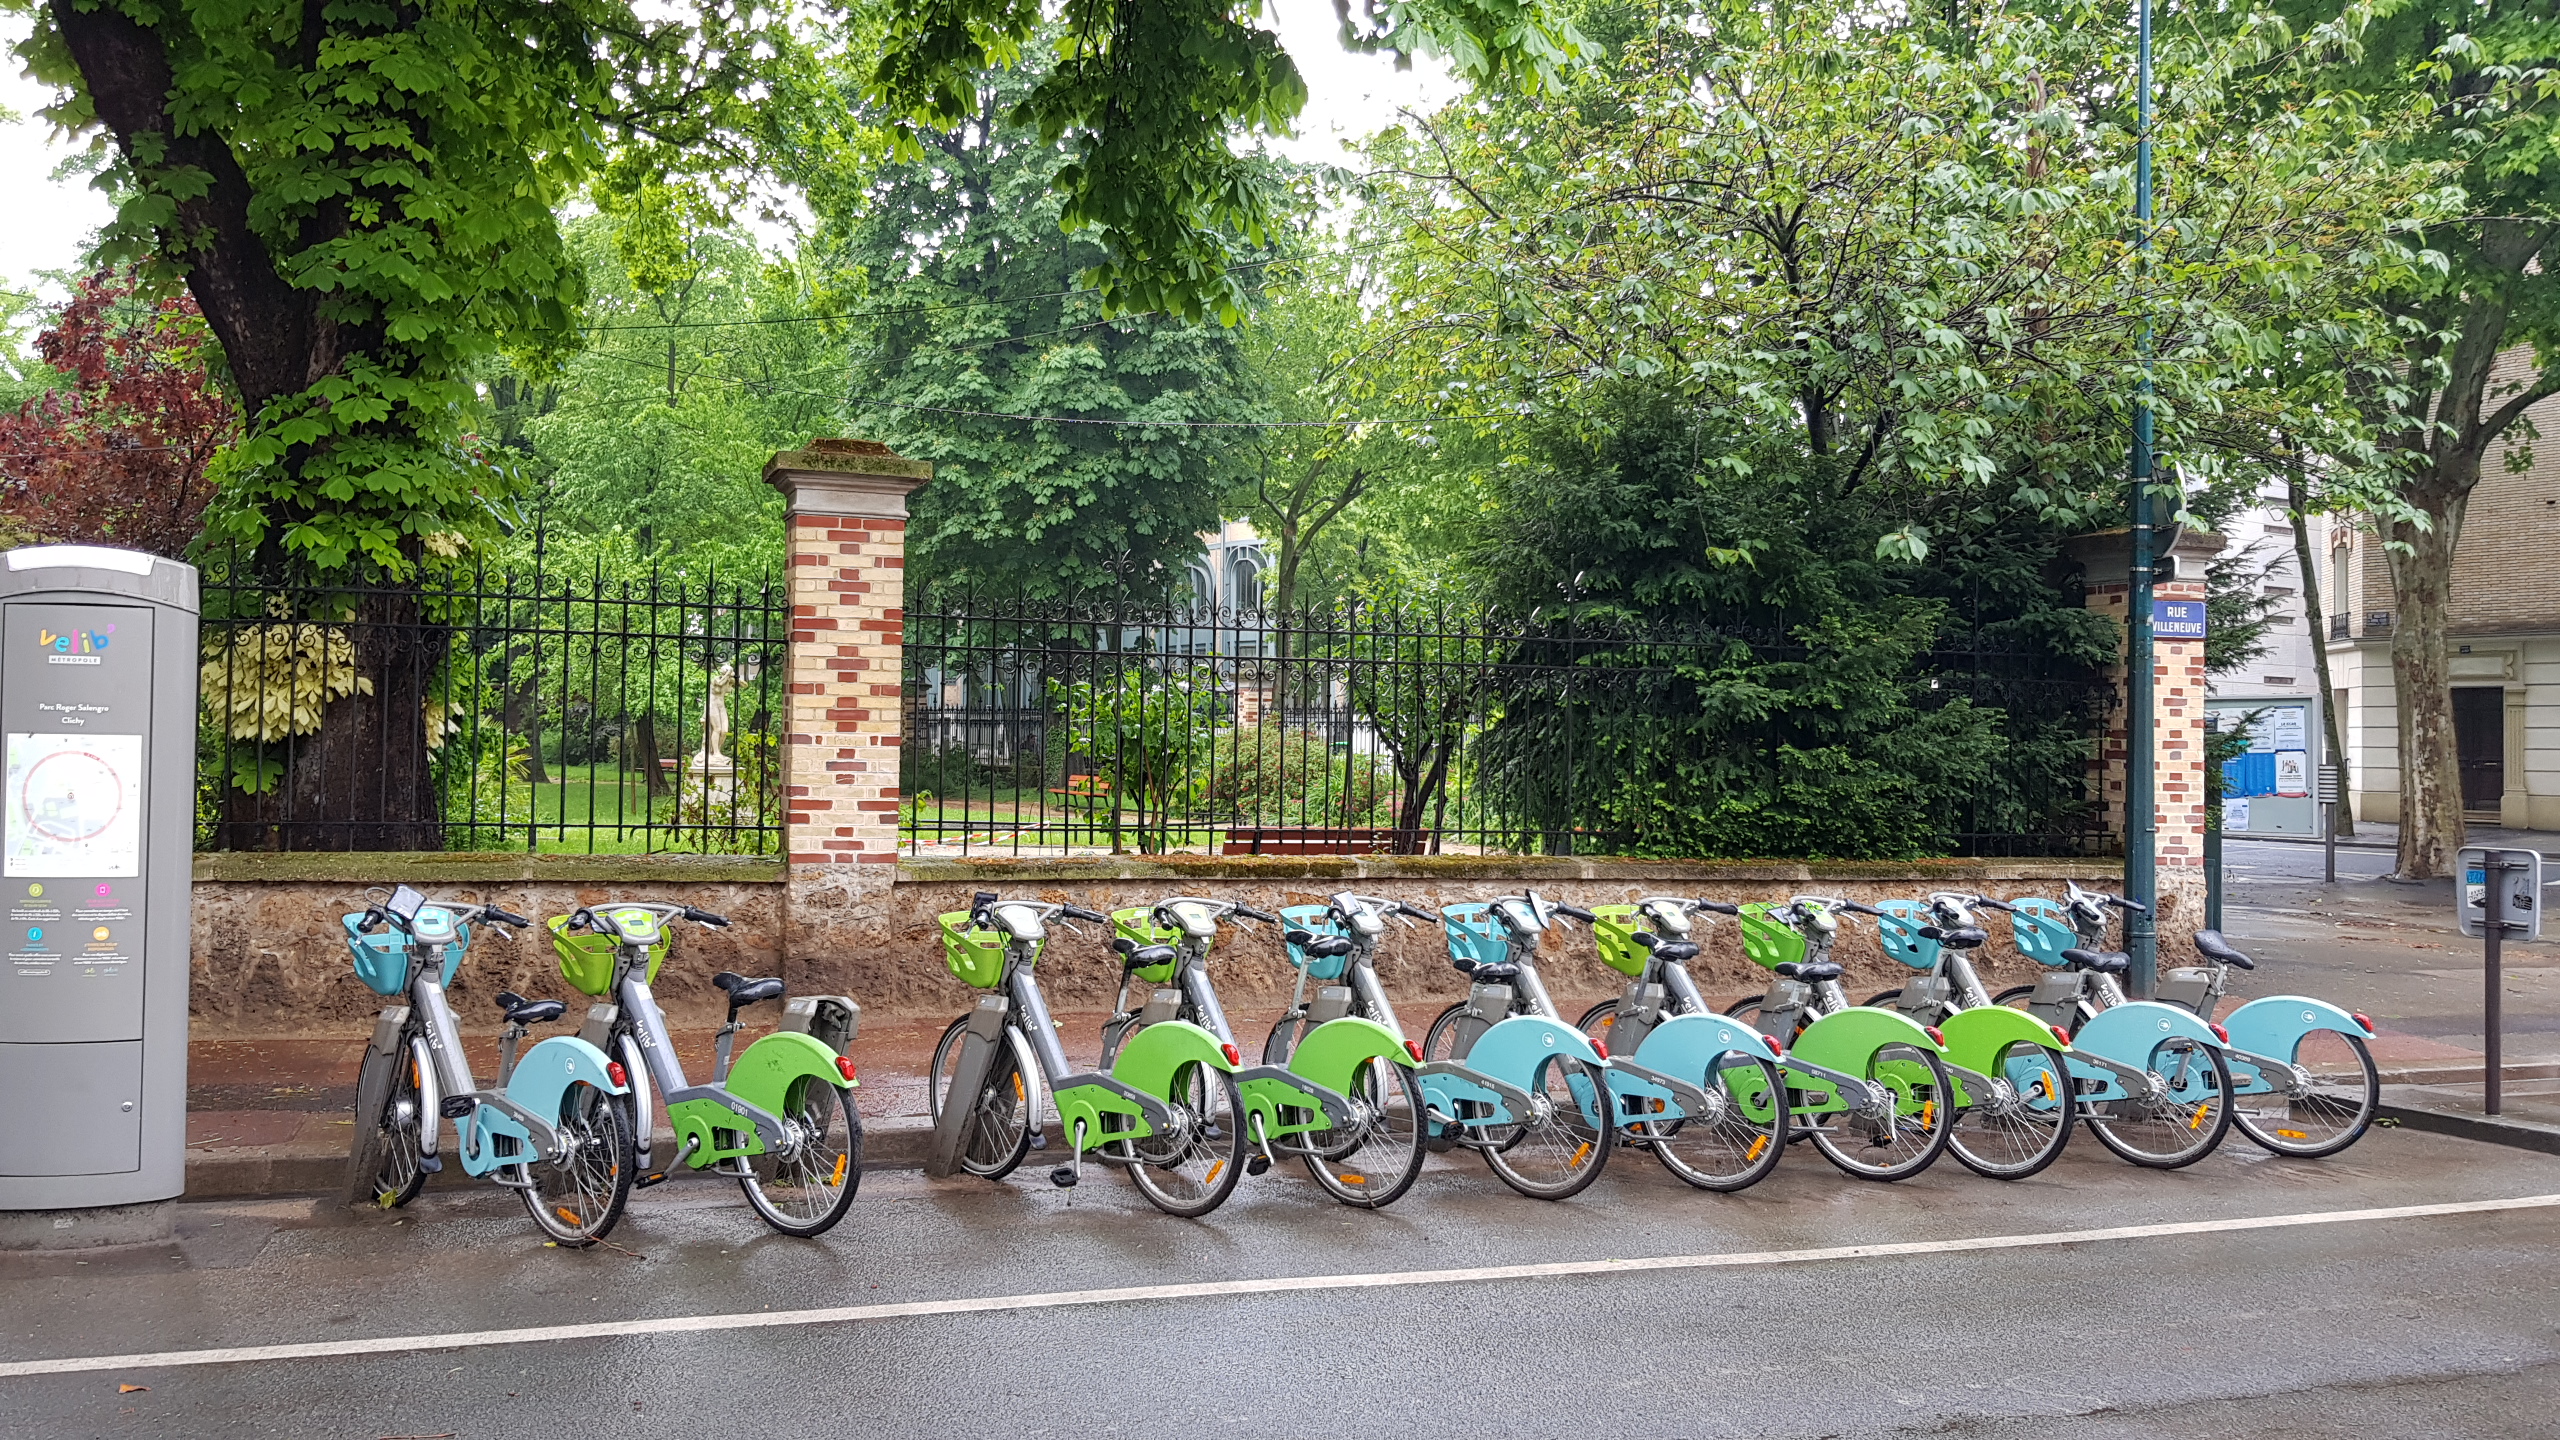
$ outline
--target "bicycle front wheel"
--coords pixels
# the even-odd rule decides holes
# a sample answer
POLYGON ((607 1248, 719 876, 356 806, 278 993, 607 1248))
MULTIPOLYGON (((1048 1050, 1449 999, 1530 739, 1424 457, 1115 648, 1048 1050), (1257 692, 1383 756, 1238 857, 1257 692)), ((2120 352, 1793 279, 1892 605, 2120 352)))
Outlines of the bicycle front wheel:
POLYGON ((1869 1062, 1868 1078, 1884 1084, 1893 1099, 1889 1114, 1827 1113, 1812 1130, 1813 1143, 1838 1169, 1857 1178, 1886 1182, 1898 1181, 1924 1172, 1946 1148, 1953 1120, 1950 1084, 1938 1055, 1905 1044, 1881 1047, 1869 1062))
MULTIPOLYGON (((1026 1043, 1017 1032, 1008 1028, 974 1100, 976 1120, 957 1162, 966 1173, 999 1180, 1013 1171, 1027 1155, 1033 1138, 1032 1064, 1026 1043)), ((934 1051, 928 1089, 928 1116, 938 1124, 957 1069, 968 1018, 964 1015, 947 1028, 934 1051)))
POLYGON ((1764 1058, 1730 1056, 1702 1080, 1711 1104, 1704 1113, 1667 1121, 1640 1121, 1628 1127, 1631 1137, 1648 1143, 1666 1170, 1684 1182, 1701 1189, 1723 1192, 1739 1191, 1766 1177, 1776 1166, 1787 1146, 1788 1122, 1784 1088, 1777 1067, 1764 1058))
POLYGON ((1509 1187, 1533 1199, 1560 1200, 1578 1194, 1598 1178, 1613 1147, 1613 1102, 1601 1073, 1577 1060, 1557 1057, 1541 1065, 1529 1088, 1532 1112, 1506 1125, 1479 1127, 1478 1134, 1493 1142, 1482 1149, 1489 1166, 1509 1187))
POLYGON ((621 1099, 587 1083, 576 1083, 565 1093, 555 1126, 564 1149, 558 1160, 547 1160, 536 1155, 517 1167, 526 1184, 520 1193, 532 1219, 558 1245, 575 1248, 591 1246, 611 1231, 627 1203, 633 1177, 632 1134, 621 1099))
POLYGON ((1383 1058, 1373 1058, 1359 1068, 1349 1097, 1362 1115, 1359 1124, 1348 1133, 1334 1127, 1302 1136, 1308 1172, 1318 1187, 1344 1204, 1371 1209, 1382 1208, 1404 1195, 1418 1178, 1425 1159, 1424 1102, 1418 1077, 1411 1068, 1383 1058))
POLYGON ((1231 1195, 1244 1170, 1248 1144, 1242 1118, 1240 1094, 1233 1074, 1193 1061, 1177 1070, 1166 1105, 1175 1114, 1175 1132, 1115 1143, 1114 1157, 1128 1163, 1129 1176, 1146 1198, 1164 1212, 1182 1218, 1196 1218, 1214 1211, 1231 1195))
POLYGON ((747 1201, 778 1232, 804 1238, 823 1234, 841 1220, 853 1201, 861 1176, 862 1129, 851 1089, 806 1074, 793 1083, 781 1116, 790 1135, 784 1147, 746 1158, 740 1185, 747 1201))
POLYGON ((2103 1144, 2127 1161, 2147 1168, 2172 1169, 2189 1165, 2211 1153, 2227 1135, 2232 1123, 2230 1071, 2220 1049, 2180 1036, 2161 1042, 2150 1055, 2148 1068, 2167 1082, 2162 1095, 2100 1102, 2090 1107, 2087 1123, 2103 1144))
POLYGON ((368 1049, 359 1068, 358 1095, 381 1094, 383 1099, 372 1115, 357 1116, 357 1142, 351 1155, 350 1194, 354 1202, 386 1209, 406 1206, 422 1191, 427 1175, 423 1162, 423 1128, 436 1122, 425 1114, 414 1050, 405 1040, 395 1053, 383 1056, 368 1049))
POLYGON ((2325 1029, 2308 1032, 2298 1044, 2293 1062, 2308 1073, 2308 1086, 2296 1088, 2288 1076, 2271 1092, 2235 1096, 2232 1121, 2256 1144, 2276 1154, 2297 1158, 2324 1158, 2348 1148, 2367 1132, 2379 1105, 2379 1078, 2367 1046, 2360 1038, 2325 1029))
POLYGON ((2045 1169, 2061 1154, 2069 1139, 2076 1109, 2068 1072, 2060 1057, 2048 1048, 2022 1039, 2004 1048, 1989 1069, 1993 1093, 1967 1097, 1973 1102, 1958 1115, 1949 1137, 1949 1148, 1961 1165, 1984 1177, 2008 1180, 2027 1178, 2045 1169))

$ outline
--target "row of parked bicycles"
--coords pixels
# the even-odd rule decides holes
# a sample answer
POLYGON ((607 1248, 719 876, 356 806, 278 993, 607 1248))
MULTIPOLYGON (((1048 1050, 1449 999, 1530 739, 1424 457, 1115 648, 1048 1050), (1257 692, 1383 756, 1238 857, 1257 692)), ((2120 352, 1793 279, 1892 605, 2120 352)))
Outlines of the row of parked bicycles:
MULTIPOLYGON (((944 1032, 930 1062, 928 1174, 1005 1178, 1058 1137, 1051 1184, 1076 1186, 1088 1162, 1121 1170, 1154 1206, 1180 1217, 1214 1212, 1245 1177, 1292 1159, 1334 1200, 1378 1209, 1409 1193, 1431 1153, 1472 1149, 1513 1190, 1549 1201, 1580 1194, 1618 1151, 1645 1151, 1692 1187, 1735 1192, 1764 1179, 1798 1141, 1862 1180, 1901 1181, 1949 1154, 1978 1175, 2019 1180, 2052 1165, 2081 1125, 2130 1163, 2172 1169, 2210 1155, 2234 1127, 2269 1152, 2311 1159, 2339 1153, 2366 1133, 2380 1098, 2366 1018, 2313 998, 2273 995, 2221 1011, 2230 970, 2255 966, 2213 930, 2195 934, 2200 965, 2167 970, 2152 1001, 2126 996, 2127 955, 2105 947, 2114 913, 2141 907, 2073 884, 2063 898, 2006 901, 1951 891, 1871 907, 1824 895, 1741 905, 1669 895, 1583 909, 1527 892, 1438 910, 1351 892, 1270 914, 1227 900, 1179 896, 1111 913, 987 892, 940 920, 947 968, 985 994, 944 1032), (1054 928, 1106 927, 1123 976, 1093 1069, 1069 1061, 1037 979, 1054 928), (1231 926, 1274 926, 1296 990, 1249 1063, 1211 979, 1210 959, 1231 926), (1375 969, 1380 943, 1393 923, 1437 925, 1468 992, 1414 1036, 1399 1018, 1375 969), (1624 989, 1574 1020, 1561 1013, 1540 972, 1541 945, 1566 920, 1587 926, 1624 989), (1691 974, 1716 914, 1735 921, 1744 953, 1771 974, 1765 991, 1718 1011, 1691 974), (1912 972, 1904 985, 1852 1003, 1833 946, 1852 916, 1876 924, 1884 952, 1912 972), (1990 994, 1972 960, 1989 938, 1983 912, 2005 915, 2017 950, 2044 967, 2036 983, 1990 994)), ((629 1196, 681 1166, 733 1176, 764 1221, 790 1235, 823 1234, 849 1207, 862 1167, 851 1045, 858 1009, 841 996, 788 997, 780 1027, 733 1055, 742 1009, 784 996, 781 980, 714 975, 729 1008, 707 1084, 686 1077, 651 988, 675 923, 727 924, 689 905, 634 903, 592 907, 547 921, 566 981, 594 999, 581 1031, 520 1050, 532 1027, 564 1018, 564 1004, 504 993, 498 1080, 477 1086, 445 995, 475 925, 532 923, 487 905, 430 904, 406 887, 344 922, 360 976, 388 997, 359 1081, 358 1190, 386 1207, 407 1203, 442 1162, 438 1120, 454 1121, 463 1171, 518 1190, 535 1222, 559 1244, 591 1244, 609 1231, 629 1196), (650 1174, 652 1089, 665 1103, 676 1158, 650 1174)))

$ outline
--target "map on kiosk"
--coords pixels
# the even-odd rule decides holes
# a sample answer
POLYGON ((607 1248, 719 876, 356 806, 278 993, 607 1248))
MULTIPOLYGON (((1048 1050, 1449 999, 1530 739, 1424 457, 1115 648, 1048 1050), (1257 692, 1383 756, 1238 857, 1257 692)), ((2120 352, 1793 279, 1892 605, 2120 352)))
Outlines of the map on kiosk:
POLYGON ((5 875, 13 877, 128 877, 138 875, 142 829, 142 736, 9 733, 6 739, 5 875))

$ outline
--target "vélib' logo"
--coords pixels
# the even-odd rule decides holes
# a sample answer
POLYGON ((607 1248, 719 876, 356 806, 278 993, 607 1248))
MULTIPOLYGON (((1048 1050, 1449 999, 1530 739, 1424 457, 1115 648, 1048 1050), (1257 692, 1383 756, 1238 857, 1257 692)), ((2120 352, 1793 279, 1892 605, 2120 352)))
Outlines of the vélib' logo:
POLYGON ((111 622, 101 630, 75 630, 58 634, 48 629, 39 628, 40 648, 59 654, 68 655, 93 655, 108 649, 116 627, 111 622))

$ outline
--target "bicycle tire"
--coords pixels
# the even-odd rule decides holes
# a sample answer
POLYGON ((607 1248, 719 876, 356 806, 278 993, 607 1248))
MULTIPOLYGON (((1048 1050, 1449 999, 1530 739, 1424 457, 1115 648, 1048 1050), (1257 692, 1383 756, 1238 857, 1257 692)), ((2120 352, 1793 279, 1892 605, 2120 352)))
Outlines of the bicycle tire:
POLYGON ((356 1143, 350 1156, 349 1197, 352 1202, 387 1209, 405 1207, 421 1193, 427 1180, 421 1137, 422 1106, 413 1052, 404 1034, 400 1048, 387 1056, 368 1049, 359 1064, 358 1095, 378 1087, 383 1098, 372 1117, 358 1116, 356 1143))
MULTIPOLYGON (((1032 1146, 1032 1073, 1025 1061, 1026 1043, 1010 1025, 1005 1029, 1005 1044, 991 1064, 977 1099, 978 1117, 957 1161, 964 1172, 992 1180, 1002 1180, 1022 1163, 1032 1146)), ((966 1031, 968 1016, 954 1020, 937 1043, 928 1077, 928 1122, 939 1124, 952 1064, 956 1064, 959 1041, 966 1031)))
MULTIPOLYGON (((2379 1106, 2379 1082, 2377 1070, 2364 1040, 2335 1031, 2320 1030, 2307 1033, 2297 1046, 2294 1063, 2303 1064, 2301 1046, 2328 1043, 2318 1037, 2332 1037, 2350 1048, 2359 1072, 2351 1084, 2358 1102, 2341 1117, 2327 1104, 2319 1105, 2313 1117, 2306 1118, 2300 1100, 2288 1102, 2283 1120, 2264 1120, 2250 1108, 2250 1102, 2275 1098, 2263 1095, 2234 1096, 2233 1123, 2254 1143, 2275 1154, 2291 1158, 2318 1159, 2337 1154, 2357 1142, 2370 1128, 2379 1106), (2328 1136, 2320 1139, 2315 1128, 2326 1124, 2332 1128, 2328 1136)), ((2331 1073, 2344 1073, 2345 1065, 2333 1065, 2331 1073)))
MULTIPOLYGON (((1918 1104, 1920 1143, 1899 1150, 1899 1158, 1879 1162, 1842 1144, 1843 1133, 1817 1123, 1810 1137, 1826 1159, 1851 1177, 1885 1183, 1896 1182, 1923 1173, 1946 1150, 1954 1119, 1950 1085, 1941 1059, 1934 1053, 1906 1045, 1886 1045, 1869 1059, 1867 1078, 1885 1081, 1897 1091, 1892 1143, 1898 1147, 1906 1130, 1901 1113, 1905 1104, 1918 1104), (1907 1067, 1918 1067, 1921 1073, 1913 1076, 1907 1067)), ((1858 1150, 1884 1149, 1884 1145, 1871 1143, 1858 1150)))
POLYGON ((1986 1100, 1981 1098, 1958 1114, 1949 1134, 1949 1150, 1962 1166, 1986 1178, 2016 1180, 2031 1177, 2053 1164, 2067 1146, 2078 1109, 2067 1067, 2053 1048, 2022 1040, 2006 1045, 1995 1059, 1994 1082, 2011 1087, 2003 1095, 1986 1100))
POLYGON ((1114 1158, 1125 1162, 1131 1180, 1152 1205, 1176 1218, 1199 1218, 1216 1210, 1231 1196, 1245 1170, 1248 1148, 1241 1097, 1234 1074, 1194 1060, 1176 1069, 1167 1105, 1184 1113, 1187 1132, 1177 1144, 1148 1146, 1149 1140, 1115 1142, 1114 1158), (1193 1166, 1201 1167, 1200 1177, 1193 1181, 1186 1173, 1193 1166))
POLYGON ((1314 1183, 1338 1201, 1356 1208, 1380 1209, 1404 1196, 1418 1179, 1426 1159, 1424 1100, 1418 1077, 1410 1067, 1377 1057, 1360 1067, 1350 1098, 1365 1108, 1368 1118, 1354 1136, 1328 1144, 1333 1129, 1305 1134, 1302 1158, 1314 1183))
POLYGON ((1697 1189, 1729 1193, 1754 1185, 1774 1170, 1787 1148, 1789 1123, 1783 1078, 1774 1062, 1747 1055, 1706 1075, 1702 1087, 1722 1104, 1717 1114, 1666 1122, 1640 1121, 1628 1126, 1672 1175, 1697 1189), (1737 1073, 1750 1077, 1736 1084, 1737 1073))
POLYGON ((1575 1059, 1561 1057, 1543 1060, 1525 1090, 1544 1103, 1545 1114, 1528 1116, 1499 1127, 1476 1127, 1480 1133, 1495 1129, 1509 1131, 1507 1137, 1482 1149, 1489 1167, 1507 1185, 1526 1197, 1554 1201, 1576 1196, 1597 1180, 1615 1146, 1614 1100, 1601 1073, 1575 1059))
POLYGON ((1274 1022, 1266 1036, 1261 1055, 1261 1064, 1286 1066, 1306 1026, 1305 1012, 1297 1011, 1282 1016, 1274 1022))
POLYGON ((568 1148, 557 1162, 535 1155, 514 1165, 522 1188, 518 1191, 531 1218, 553 1242, 565 1248, 586 1248, 607 1236, 626 1207, 636 1168, 626 1110, 617 1097, 584 1082, 575 1082, 564 1092, 555 1127, 568 1148))
MULTIPOLYGON (((2221 1050, 2184 1037, 2171 1037, 2153 1048, 2145 1068, 2168 1077, 2174 1071, 2159 1066, 2162 1055, 2202 1056, 2207 1065, 2213 1096, 2198 1098, 2192 1093, 2171 1098, 2134 1116, 2102 1115, 2092 1106, 2086 1118, 2089 1129, 2111 1150, 2126 1161, 2146 1168, 2175 1169, 2191 1165, 2213 1152, 2227 1135, 2232 1123, 2232 1080, 2221 1050), (2176 1141, 2181 1128, 2190 1137, 2173 1146, 2145 1146, 2142 1142, 2155 1136, 2176 1141), (2189 1117, 2181 1124, 2178 1118, 2181 1113, 2189 1117)), ((2191 1069, 2174 1072, 2181 1078, 2192 1078, 2191 1069)), ((2101 1106, 2135 1103, 2128 1101, 2101 1102, 2101 1106)))
POLYGON ((746 1156, 739 1182, 747 1202, 776 1232, 809 1239, 831 1230, 850 1209, 861 1179, 863 1132, 852 1089, 805 1074, 795 1081, 786 1099, 782 1118, 796 1129, 795 1144, 788 1152, 746 1156), (807 1196, 807 1202, 794 1207, 783 1198, 796 1193, 807 1196))
POLYGON ((1901 987, 1895 987, 1878 993, 1863 1002, 1864 1006, 1872 1008, 1893 1008, 1903 994, 1901 987))

